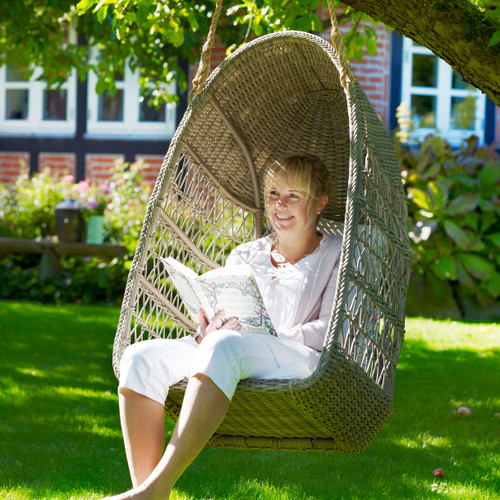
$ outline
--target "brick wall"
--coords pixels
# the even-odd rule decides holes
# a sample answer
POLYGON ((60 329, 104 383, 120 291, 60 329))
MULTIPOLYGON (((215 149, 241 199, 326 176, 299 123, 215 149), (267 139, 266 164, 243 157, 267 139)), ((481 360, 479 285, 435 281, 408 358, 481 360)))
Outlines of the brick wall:
POLYGON ((0 152, 0 182, 5 183, 9 183, 14 182, 19 175, 23 166, 29 166, 30 160, 30 154, 25 152, 0 152))
POLYGON ((46 168, 50 168, 52 176, 61 176, 70 175, 75 177, 76 161, 76 155, 72 153, 48 153, 39 153, 38 168, 41 171, 46 168))
MULTIPOLYGON (((370 55, 365 52, 363 59, 358 62, 352 59, 349 62, 351 68, 374 108, 386 126, 389 124, 390 116, 389 104, 390 80, 391 44, 391 32, 386 29, 383 24, 376 25, 366 22, 366 26, 373 28, 377 34, 377 50, 374 55, 370 55)), ((317 13, 324 22, 330 20, 330 16, 328 8, 320 8, 317 13)), ((348 22, 340 24, 340 30, 345 34, 350 30, 352 23, 348 22)), ((324 31, 323 35, 329 42, 331 38, 331 28, 330 26, 324 31)), ((335 12, 339 18, 345 9, 339 8, 335 12)))
POLYGON ((391 51, 391 34, 383 25, 373 26, 377 33, 377 52, 373 55, 365 54, 361 62, 350 61, 350 65, 359 82, 376 111, 386 126, 389 124, 390 63, 391 51))
POLYGON ((119 154, 87 154, 85 158, 86 168, 86 180, 90 182, 103 182, 109 180, 113 173, 112 169, 116 164, 120 164, 124 162, 124 156, 119 154))
POLYGON ((146 182, 147 184, 154 185, 155 182, 163 162, 164 158, 163 156, 149 155, 150 156, 140 155, 136 155, 136 161, 139 161, 145 164, 145 167, 142 171, 142 176, 143 182, 146 182))
MULTIPOLYGON (((124 162, 124 155, 88 154, 86 157, 86 180, 90 182, 103 182, 108 180, 113 174, 112 168, 124 162)), ((144 163, 145 167, 142 171, 143 182, 152 185, 155 183, 157 177, 164 159, 164 156, 154 155, 136 155, 135 161, 144 163)))

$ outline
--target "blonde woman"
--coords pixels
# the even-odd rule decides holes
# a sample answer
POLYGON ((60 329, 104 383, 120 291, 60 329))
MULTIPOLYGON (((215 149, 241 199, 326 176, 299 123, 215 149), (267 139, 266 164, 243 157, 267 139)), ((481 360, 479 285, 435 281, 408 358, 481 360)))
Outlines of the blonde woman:
POLYGON ((250 334, 244 331, 236 318, 225 318, 222 310, 212 318, 206 318, 200 310, 198 331, 195 336, 172 340, 157 339, 137 343, 127 348, 122 359, 119 389, 120 413, 127 458, 134 489, 112 498, 117 500, 132 499, 167 499, 175 483, 187 467, 196 457, 223 420, 239 380, 247 378, 305 378, 315 370, 322 349, 334 298, 342 240, 317 231, 317 222, 331 195, 328 171, 320 158, 308 155, 290 157, 279 163, 266 179, 264 189, 267 217, 273 231, 270 235, 237 247, 228 258, 226 265, 248 264, 252 267, 267 309, 278 336, 250 334), (164 404, 170 386, 185 378, 189 379, 181 411, 170 441, 165 450, 164 404))

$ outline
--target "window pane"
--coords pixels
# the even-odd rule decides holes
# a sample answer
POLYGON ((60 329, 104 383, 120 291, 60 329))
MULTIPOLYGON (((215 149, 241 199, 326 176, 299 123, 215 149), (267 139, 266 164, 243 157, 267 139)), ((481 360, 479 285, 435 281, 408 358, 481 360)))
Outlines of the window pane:
POLYGON ((435 128, 436 124, 436 97, 434 96, 413 95, 411 99, 412 118, 417 128, 435 128))
POLYGON ((139 121, 144 122, 165 122, 165 104, 163 104, 158 108, 149 105, 152 96, 150 94, 142 99, 141 100, 139 106, 140 106, 139 113, 139 121))
POLYGON ((451 124, 453 129, 472 130, 475 128, 475 122, 476 118, 475 114, 476 108, 476 99, 470 95, 466 97, 453 97, 451 105, 451 124))
POLYGON ((453 69, 452 76, 452 88, 457 89, 466 89, 471 88, 471 86, 465 82, 463 80, 461 75, 455 71, 453 69))
POLYGON ((27 75, 27 71, 25 67, 20 67, 12 65, 7 65, 6 70, 6 80, 9 82, 24 81, 28 81, 27 75))
POLYGON ((112 96, 110 96, 106 93, 99 96, 98 121, 123 121, 123 90, 119 90, 112 96))
POLYGON ((55 90, 44 90, 43 120, 66 120, 67 94, 66 90, 59 91, 55 90))
POLYGON ((438 60, 436 56, 423 54, 413 54, 412 77, 412 86, 429 87, 437 87, 437 68, 438 60))
POLYGON ((6 89, 6 104, 5 119, 12 120, 26 120, 28 117, 28 104, 29 94, 27 89, 6 89))

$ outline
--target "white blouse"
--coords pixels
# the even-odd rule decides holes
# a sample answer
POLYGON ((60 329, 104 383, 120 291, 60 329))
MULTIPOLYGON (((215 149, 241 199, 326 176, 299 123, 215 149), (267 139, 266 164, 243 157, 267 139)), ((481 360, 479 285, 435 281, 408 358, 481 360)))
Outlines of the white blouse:
POLYGON ((316 250, 293 265, 278 269, 272 264, 270 255, 273 237, 269 236, 241 245, 232 251, 225 266, 249 264, 252 268, 269 315, 279 337, 299 342, 318 351, 322 349, 334 301, 340 257, 342 238, 324 234, 316 250))

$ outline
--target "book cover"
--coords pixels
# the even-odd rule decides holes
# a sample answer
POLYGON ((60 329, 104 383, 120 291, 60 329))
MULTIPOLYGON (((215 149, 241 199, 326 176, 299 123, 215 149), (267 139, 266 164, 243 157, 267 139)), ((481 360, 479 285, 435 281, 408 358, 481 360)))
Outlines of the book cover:
POLYGON ((179 293, 193 321, 198 323, 198 308, 202 309, 209 320, 220 310, 224 310, 226 318, 237 317, 242 327, 242 331, 277 335, 265 307, 251 268, 247 265, 223 267, 199 275, 189 268, 172 257, 162 259, 173 284, 179 293))

